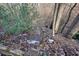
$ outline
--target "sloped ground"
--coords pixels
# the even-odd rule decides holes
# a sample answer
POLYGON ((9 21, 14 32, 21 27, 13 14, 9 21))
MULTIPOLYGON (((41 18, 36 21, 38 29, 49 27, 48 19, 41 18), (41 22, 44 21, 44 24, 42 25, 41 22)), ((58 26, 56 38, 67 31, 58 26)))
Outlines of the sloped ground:
POLYGON ((33 26, 35 27, 32 32, 27 32, 20 34, 16 36, 10 35, 11 36, 6 35, 5 36, 3 31, 2 33, 0 29, 0 55, 13 55, 17 56, 15 55, 31 56, 64 56, 62 55, 67 56, 74 56, 72 55, 77 56, 79 55, 79 44, 76 40, 72 39, 69 39, 62 36, 62 34, 56 34, 53 38, 52 35, 52 30, 51 30, 48 28, 45 27, 49 27, 51 22, 52 21, 48 21, 53 17, 51 16, 51 18, 49 17, 48 16, 50 16, 49 13, 51 13, 51 9, 50 8, 46 6, 47 7, 43 7, 44 9, 45 10, 41 9, 43 8, 39 9, 43 17, 42 19, 40 16, 41 20, 37 22, 38 21, 34 21, 34 22, 33 26), (49 18, 47 20, 47 17, 49 18), (48 11, 50 12, 47 12, 48 11), (46 21, 48 22, 45 22, 46 21))
POLYGON ((61 55, 68 56, 74 56, 72 55, 77 56, 79 55, 79 43, 78 43, 73 39, 68 39, 64 37, 63 38, 61 34, 56 34, 55 37, 52 37, 52 31, 50 29, 43 27, 41 28, 43 29, 39 29, 35 31, 37 32, 33 32, 21 34, 17 36, 12 36, 3 40, 0 40, 1 44, 0 47, 0 51, 1 55, 18 55, 33 56, 63 56, 61 55), (2 46, 3 45, 5 46, 2 46))

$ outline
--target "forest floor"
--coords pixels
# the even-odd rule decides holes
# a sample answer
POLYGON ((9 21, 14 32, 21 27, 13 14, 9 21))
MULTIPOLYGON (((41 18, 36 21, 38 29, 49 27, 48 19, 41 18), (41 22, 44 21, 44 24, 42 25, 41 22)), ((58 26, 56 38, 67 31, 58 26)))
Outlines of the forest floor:
POLYGON ((62 36, 62 34, 56 34, 53 38, 52 34, 52 30, 49 29, 45 27, 38 27, 33 30, 35 31, 27 32, 23 33, 16 36, 12 36, 12 35, 8 37, 9 36, 4 36, 6 37, 2 36, 0 38, 1 38, 0 41, 0 55, 16 55, 31 56, 74 56, 72 55, 77 56, 79 55, 79 44, 76 40, 72 39, 69 39, 62 36))

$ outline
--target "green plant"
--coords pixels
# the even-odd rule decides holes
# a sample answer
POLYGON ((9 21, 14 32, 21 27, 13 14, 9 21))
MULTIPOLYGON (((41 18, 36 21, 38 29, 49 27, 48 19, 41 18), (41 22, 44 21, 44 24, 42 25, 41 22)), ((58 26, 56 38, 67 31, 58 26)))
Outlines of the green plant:
POLYGON ((75 39, 79 40, 79 30, 78 32, 74 34, 72 38, 75 39))
POLYGON ((27 4, 23 3, 24 4, 6 4, 6 7, 2 5, 0 5, 0 15, 1 21, 0 19, 1 26, 2 26, 5 33, 10 34, 15 34, 15 35, 23 32, 24 31, 31 31, 32 27, 32 20, 36 18, 35 17, 36 13, 37 13, 35 9, 31 4, 27 4))

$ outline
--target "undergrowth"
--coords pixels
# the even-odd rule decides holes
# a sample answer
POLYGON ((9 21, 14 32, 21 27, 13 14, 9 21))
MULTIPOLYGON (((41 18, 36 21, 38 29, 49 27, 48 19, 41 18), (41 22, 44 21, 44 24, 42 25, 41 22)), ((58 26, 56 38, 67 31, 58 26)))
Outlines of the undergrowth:
POLYGON ((0 5, 0 27, 1 25, 3 29, 6 34, 12 34, 16 35, 25 31, 31 31, 32 29, 32 20, 34 20, 36 15, 37 15, 36 9, 30 4, 26 4, 22 3, 24 4, 8 4, 0 5))
POLYGON ((79 40, 79 30, 78 32, 74 34, 72 38, 75 39, 79 40))

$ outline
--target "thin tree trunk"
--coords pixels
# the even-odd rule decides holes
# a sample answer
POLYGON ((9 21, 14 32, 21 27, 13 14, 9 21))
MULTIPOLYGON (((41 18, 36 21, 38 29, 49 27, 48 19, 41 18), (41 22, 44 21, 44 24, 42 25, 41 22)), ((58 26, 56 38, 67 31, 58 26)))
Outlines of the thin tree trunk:
POLYGON ((57 19, 56 24, 55 30, 57 34, 60 24, 60 23, 63 13, 65 6, 65 4, 63 7, 62 3, 59 7, 60 7, 59 10, 57 19))
POLYGON ((54 13, 53 24, 52 29, 53 27, 53 36, 55 36, 55 27, 58 14, 59 4, 55 4, 54 13))
POLYGON ((64 36, 67 37, 68 33, 68 28, 64 33, 63 32, 67 24, 69 21, 72 11, 76 5, 76 2, 71 8, 69 14, 68 13, 68 18, 63 27, 61 31, 62 34, 63 33, 63 37, 64 36))
POLYGON ((76 5, 76 3, 71 7, 70 7, 68 16, 67 20, 61 30, 61 33, 63 33, 63 31, 70 18, 71 14, 71 13, 73 9, 76 5))

